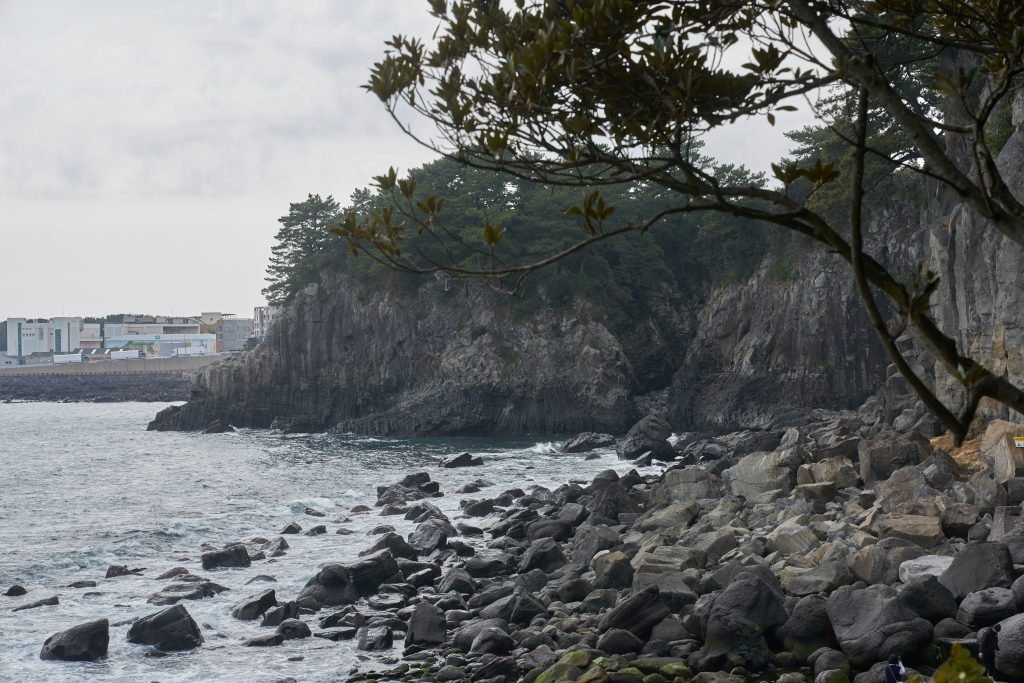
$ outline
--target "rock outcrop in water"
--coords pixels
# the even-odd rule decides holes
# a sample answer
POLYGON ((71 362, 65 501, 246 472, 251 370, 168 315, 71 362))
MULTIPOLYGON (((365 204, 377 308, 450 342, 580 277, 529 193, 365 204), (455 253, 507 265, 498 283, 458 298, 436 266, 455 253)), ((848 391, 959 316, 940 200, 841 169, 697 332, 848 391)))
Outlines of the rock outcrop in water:
MULTIPOLYGON (((584 431, 621 432, 643 414, 662 411, 679 428, 715 431, 784 425, 803 408, 851 408, 888 383, 903 394, 899 380, 886 378, 887 360, 865 318, 848 267, 827 253, 797 250, 793 255, 767 257, 747 281, 708 288, 685 297, 668 283, 648 301, 648 312, 626 330, 611 327, 600 311, 580 300, 574 308, 514 314, 509 300, 465 285, 430 281, 416 289, 369 290, 350 279, 331 275, 296 298, 255 353, 209 367, 196 380, 190 402, 159 414, 151 429, 201 430, 217 419, 237 426, 268 427, 277 419, 309 429, 332 429, 382 435, 566 433, 584 431)), ((933 190, 925 204, 897 198, 875 211, 867 232, 873 254, 898 272, 916 272, 923 265, 942 275, 935 319, 968 352, 1018 382, 1024 380, 1024 255, 944 189, 933 190)), ((1005 145, 998 160, 1013 187, 1024 190, 1024 106, 1017 106, 1016 131, 1005 145)), ((953 390, 925 357, 919 365, 924 376, 937 375, 943 394, 953 390)))

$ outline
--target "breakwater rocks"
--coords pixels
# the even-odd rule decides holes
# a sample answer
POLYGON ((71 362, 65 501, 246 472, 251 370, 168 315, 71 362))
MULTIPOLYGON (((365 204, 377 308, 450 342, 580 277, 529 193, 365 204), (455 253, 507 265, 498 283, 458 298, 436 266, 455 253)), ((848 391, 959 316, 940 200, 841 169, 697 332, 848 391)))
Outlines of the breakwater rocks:
POLYGON ((158 373, 57 375, 36 374, 24 376, 9 376, 0 371, 0 401, 58 401, 81 402, 118 402, 127 401, 160 402, 184 401, 189 398, 192 386, 192 374, 158 373))
MULTIPOLYGON (((879 420, 880 406, 872 400, 856 412, 813 411, 799 426, 772 432, 738 432, 714 438, 689 433, 667 438, 664 419, 645 417, 615 448, 639 467, 621 476, 612 470, 555 488, 509 489, 481 478, 448 492, 427 472, 415 472, 378 487, 376 497, 329 522, 308 509, 312 522, 290 524, 275 536, 204 548, 202 558, 161 575, 166 584, 149 598, 154 613, 132 625, 128 638, 166 652, 206 647, 202 632, 188 614, 186 604, 226 590, 200 573, 271 563, 313 535, 348 532, 348 517, 379 514, 382 522, 357 558, 327 558, 294 594, 281 595, 271 583, 240 592, 229 613, 236 619, 261 623, 263 633, 235 646, 272 647, 309 638, 343 642, 369 655, 369 663, 348 672, 349 680, 592 682, 736 681, 751 680, 882 683, 882 661, 898 653, 909 668, 929 675, 953 643, 973 644, 977 629, 1002 622, 998 667, 1011 681, 1024 678, 1024 528, 1018 524, 1024 488, 1024 454, 1012 440, 1024 426, 993 421, 978 442, 976 456, 945 452, 926 436, 935 429, 929 418, 909 407, 891 425, 879 420), (443 496, 459 496, 459 513, 445 514, 431 501, 443 496), (405 519, 415 526, 408 535, 396 534, 387 519, 405 519)), ((45 658, 101 657, 106 647, 106 622, 93 622, 53 636, 42 649, 45 658)), ((565 458, 590 458, 584 444, 604 444, 596 456, 612 458, 606 434, 588 434, 572 441, 565 458)), ((306 657, 331 657, 323 646, 304 651, 306 657)))

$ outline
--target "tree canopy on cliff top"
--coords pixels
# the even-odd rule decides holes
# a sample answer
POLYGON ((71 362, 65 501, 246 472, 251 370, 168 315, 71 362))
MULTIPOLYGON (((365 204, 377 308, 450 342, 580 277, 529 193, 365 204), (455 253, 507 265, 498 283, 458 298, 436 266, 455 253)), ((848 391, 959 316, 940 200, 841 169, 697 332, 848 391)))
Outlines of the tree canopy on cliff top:
POLYGON ((672 215, 718 212, 773 224, 810 237, 849 263, 870 319, 896 366, 937 417, 961 440, 984 396, 1024 413, 1024 392, 961 352, 954 340, 938 329, 928 310, 938 280, 927 271, 911 282, 901 281, 863 249, 864 182, 874 163, 919 174, 948 187, 1015 244, 1024 247, 1024 208, 1001 176, 991 144, 994 117, 1019 87, 1024 66, 1024 6, 1017 0, 495 0, 429 0, 438 27, 431 46, 414 37, 394 36, 367 84, 406 133, 415 137, 413 121, 426 119, 434 128, 421 142, 459 163, 500 170, 515 179, 581 188, 581 199, 564 211, 579 222, 579 239, 540 258, 516 259, 506 244, 516 237, 502 224, 485 220, 471 242, 444 229, 444 196, 420 192, 414 178, 401 178, 393 168, 374 180, 392 200, 376 210, 348 212, 334 229, 353 253, 367 254, 394 268, 417 273, 443 272, 516 287, 525 275, 614 236, 644 231, 672 215), (748 117, 773 117, 796 107, 810 107, 845 148, 845 169, 821 159, 774 164, 775 186, 754 183, 699 162, 693 143, 709 132, 748 117), (903 334, 912 334, 965 389, 958 406, 946 406, 913 371, 896 345, 903 334), (658 187, 673 201, 639 220, 616 221, 616 206, 605 199, 607 187, 638 182, 658 187), (845 185, 846 210, 838 216, 815 207, 813 196, 845 185), (817 108, 823 91, 831 92, 832 107, 817 108))

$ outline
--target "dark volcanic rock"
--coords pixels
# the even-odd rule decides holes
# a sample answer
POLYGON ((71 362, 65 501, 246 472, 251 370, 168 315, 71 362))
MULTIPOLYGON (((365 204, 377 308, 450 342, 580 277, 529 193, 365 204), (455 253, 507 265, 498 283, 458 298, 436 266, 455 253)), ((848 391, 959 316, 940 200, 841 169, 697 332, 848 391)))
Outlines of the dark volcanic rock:
POLYGON ((307 624, 296 618, 290 618, 281 622, 276 629, 276 634, 281 636, 284 640, 308 638, 312 636, 311 630, 307 624))
POLYGON ((22 585, 14 584, 8 588, 4 595, 10 597, 16 597, 24 595, 28 592, 22 585))
POLYGON ((203 642, 203 637, 198 626, 184 606, 176 605, 159 612, 141 618, 130 627, 127 636, 128 642, 153 646, 162 651, 181 651, 199 647, 203 642))
POLYGON ((338 563, 332 563, 324 566, 307 583, 296 600, 300 605, 312 607, 316 609, 322 606, 332 606, 352 604, 359 600, 360 594, 353 584, 351 574, 346 566, 338 563))
POLYGON ((566 453, 578 453, 590 451, 599 448, 605 448, 615 446, 615 437, 611 434, 588 432, 584 432, 565 442, 559 451, 566 453))
POLYGON ((58 596, 51 596, 44 598, 20 605, 10 610, 13 612, 17 612, 45 606, 50 606, 59 604, 58 596))
POLYGON ((405 641, 407 647, 411 645, 426 646, 436 646, 443 643, 446 635, 446 625, 444 613, 437 607, 425 602, 417 604, 409 620, 405 641))
POLYGON ((483 465, 483 459, 478 456, 474 456, 467 452, 462 453, 462 454, 444 457, 439 464, 443 468, 454 468, 483 465))
POLYGON ((84 661, 96 661, 107 656, 109 637, 109 623, 107 619, 101 619, 79 625, 53 635, 45 640, 39 656, 43 660, 84 661))
POLYGON ((372 628, 364 627, 359 629, 357 633, 357 648, 366 651, 376 651, 392 649, 393 643, 393 631, 389 626, 372 628))
POLYGON ((669 609, 659 597, 659 592, 656 586, 652 586, 644 590, 631 595, 616 606, 601 619, 599 627, 601 633, 610 629, 624 629, 643 639, 647 638, 654 626, 670 613, 669 609))
POLYGON ((219 550, 207 552, 202 554, 202 565, 204 570, 209 570, 217 568, 234 567, 250 567, 251 561, 248 552, 244 545, 240 544, 235 544, 219 550))
POLYGON ((655 458, 661 457, 670 460, 677 456, 673 448, 668 444, 667 439, 672 434, 672 429, 662 416, 648 415, 635 424, 629 431, 624 439, 616 445, 616 451, 619 459, 633 459, 646 452, 650 451, 655 458))
POLYGON ((277 604, 275 590, 269 589, 257 594, 249 597, 235 604, 231 610, 231 615, 237 619, 242 620, 254 620, 258 618, 269 609, 277 604))
POLYGON ((932 639, 932 624, 918 616, 898 600, 895 590, 886 585, 875 585, 867 588, 842 587, 833 593, 827 601, 827 611, 837 639, 843 652, 855 667, 866 667, 893 654, 913 652, 926 645, 932 639))
POLYGON ((952 564, 939 576, 939 581, 948 588, 956 599, 961 600, 969 594, 982 589, 994 587, 1009 588, 1012 584, 1015 577, 1012 558, 1008 549, 1004 544, 996 542, 969 543, 954 559, 952 564))

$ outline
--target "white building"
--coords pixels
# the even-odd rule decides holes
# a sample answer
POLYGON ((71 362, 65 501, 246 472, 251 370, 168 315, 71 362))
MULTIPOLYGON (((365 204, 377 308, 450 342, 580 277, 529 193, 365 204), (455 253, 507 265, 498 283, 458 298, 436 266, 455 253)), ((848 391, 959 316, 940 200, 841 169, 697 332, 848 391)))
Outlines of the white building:
POLYGON ((83 322, 81 317, 59 317, 47 320, 43 319, 9 318, 7 322, 7 354, 16 357, 24 357, 36 353, 67 353, 81 347, 81 333, 83 322))
POLYGON ((259 306, 254 308, 253 327, 253 336, 260 340, 264 338, 268 332, 272 322, 277 318, 282 309, 276 306, 259 306))
POLYGON ((180 353, 179 349, 200 355, 210 355, 218 353, 216 334, 108 334, 104 339, 104 348, 111 349, 123 348, 137 349, 143 352, 149 357, 171 357, 180 353))

